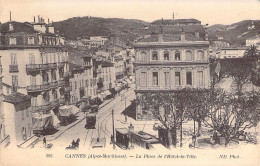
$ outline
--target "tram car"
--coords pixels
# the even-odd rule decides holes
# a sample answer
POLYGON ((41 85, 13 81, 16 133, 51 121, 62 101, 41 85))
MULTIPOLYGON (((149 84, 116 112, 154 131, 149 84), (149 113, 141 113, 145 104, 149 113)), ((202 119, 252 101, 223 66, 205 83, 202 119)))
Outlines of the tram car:
POLYGON ((87 113, 86 118, 86 123, 85 128, 88 129, 95 129, 96 121, 96 113, 87 113))

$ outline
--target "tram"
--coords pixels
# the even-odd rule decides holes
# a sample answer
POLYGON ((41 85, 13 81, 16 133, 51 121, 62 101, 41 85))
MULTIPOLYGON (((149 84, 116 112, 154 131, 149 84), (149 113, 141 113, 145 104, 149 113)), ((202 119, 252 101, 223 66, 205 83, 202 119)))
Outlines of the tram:
POLYGON ((95 129, 96 121, 96 113, 87 113, 86 116, 86 123, 85 128, 88 129, 95 129))

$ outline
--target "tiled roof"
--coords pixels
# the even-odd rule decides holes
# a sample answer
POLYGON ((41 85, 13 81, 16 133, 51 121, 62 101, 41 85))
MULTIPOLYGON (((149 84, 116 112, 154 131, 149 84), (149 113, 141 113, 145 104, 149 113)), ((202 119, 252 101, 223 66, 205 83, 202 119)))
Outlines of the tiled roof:
POLYGON ((152 22, 151 24, 174 24, 189 23, 201 23, 201 21, 191 18, 193 19, 165 19, 161 20, 163 19, 157 20, 152 22))
POLYGON ((21 32, 34 33, 38 33, 38 31, 35 31, 33 27, 33 26, 28 23, 23 23, 12 21, 13 22, 8 22, 1 24, 0 25, 0 32, 3 33, 14 33, 21 32), (9 31, 9 24, 12 23, 13 27, 13 31, 9 31))
POLYGON ((23 94, 19 92, 14 92, 16 93, 13 93, 4 97, 4 101, 10 103, 15 104, 24 102, 31 99, 32 97, 28 95, 23 94))

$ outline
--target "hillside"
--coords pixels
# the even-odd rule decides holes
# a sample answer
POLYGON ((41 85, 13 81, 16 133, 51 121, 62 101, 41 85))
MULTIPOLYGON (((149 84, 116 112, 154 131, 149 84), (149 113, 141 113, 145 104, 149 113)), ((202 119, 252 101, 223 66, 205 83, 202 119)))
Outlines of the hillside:
POLYGON ((91 17, 75 17, 62 21, 53 23, 56 31, 59 31, 59 34, 64 35, 66 39, 70 40, 74 40, 78 37, 89 36, 118 36, 125 40, 130 39, 128 40, 133 40, 139 35, 143 32, 139 31, 145 28, 143 27, 150 24, 148 23, 143 21, 132 19, 107 18, 91 17))
POLYGON ((260 33, 260 20, 245 20, 243 21, 229 25, 224 25, 218 24, 210 26, 208 29, 209 36, 209 40, 213 40, 217 39, 217 36, 223 37, 225 41, 229 42, 231 44, 237 44, 244 45, 247 38, 253 37, 260 33))

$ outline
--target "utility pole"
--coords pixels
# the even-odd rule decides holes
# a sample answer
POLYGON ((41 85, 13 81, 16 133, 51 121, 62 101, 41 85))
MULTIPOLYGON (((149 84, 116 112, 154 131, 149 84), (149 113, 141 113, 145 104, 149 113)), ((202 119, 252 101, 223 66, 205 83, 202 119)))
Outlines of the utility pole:
POLYGON ((112 120, 113 134, 113 149, 115 149, 115 140, 114 127, 114 110, 112 108, 112 120))

